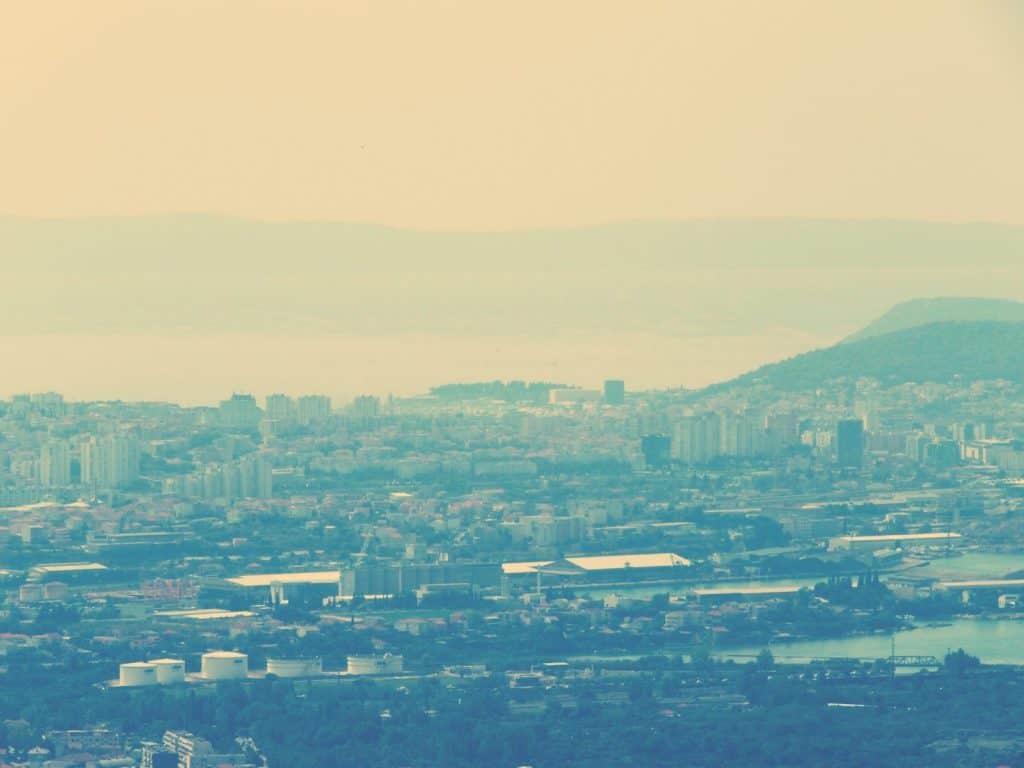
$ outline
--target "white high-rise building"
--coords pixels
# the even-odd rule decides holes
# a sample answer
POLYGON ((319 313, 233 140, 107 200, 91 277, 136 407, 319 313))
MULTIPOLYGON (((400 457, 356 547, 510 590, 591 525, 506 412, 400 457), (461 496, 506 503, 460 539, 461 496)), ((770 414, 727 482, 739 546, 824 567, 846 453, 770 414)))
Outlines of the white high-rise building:
POLYGON ((752 413, 726 414, 722 419, 721 448, 722 455, 739 458, 748 458, 765 454, 766 448, 766 434, 763 420, 752 413))
POLYGON ((221 402, 218 411, 220 423, 225 427, 237 429, 256 430, 263 415, 262 411, 258 406, 255 399, 251 395, 235 393, 230 399, 221 402))
POLYGON ((270 457, 265 454, 259 454, 256 460, 256 498, 267 499, 273 498, 273 480, 272 463, 270 457))
POLYGON ((687 465, 696 465, 705 464, 720 455, 720 419, 717 413, 708 412, 684 418, 675 425, 672 450, 674 458, 687 465))
POLYGON ((114 435, 110 435, 99 438, 92 438, 81 445, 80 454, 82 483, 96 487, 108 489, 125 487, 135 482, 139 476, 140 451, 138 441, 133 438, 114 435))
POLYGON ((351 415, 356 418, 368 420, 377 418, 380 412, 380 402, 379 398, 368 395, 364 395, 355 398, 350 407, 351 415))
POLYGON ((237 463, 233 462, 223 465, 221 472, 221 487, 222 495, 228 502, 239 497, 240 474, 237 463))
POLYGON ((64 415, 65 411, 65 407, 63 396, 57 393, 49 392, 45 393, 37 393, 30 396, 32 407, 42 415, 52 417, 60 417, 64 415))
POLYGON ((272 497, 272 466, 269 456, 264 453, 249 454, 238 461, 238 496, 245 498, 255 498, 268 499, 272 497))
POLYGON ((262 452, 246 455, 237 460, 218 464, 209 464, 195 472, 183 477, 180 484, 168 485, 165 492, 176 493, 195 498, 212 499, 223 499, 229 502, 242 498, 270 499, 273 493, 273 477, 272 464, 269 453, 262 452))
POLYGON ((207 466, 203 474, 203 498, 211 499, 220 497, 222 489, 222 480, 220 467, 216 465, 207 466))
POLYGON ((298 398, 296 411, 298 422, 303 425, 319 424, 329 420, 331 413, 331 397, 320 395, 308 395, 298 398))
POLYGON ((62 440, 50 440, 42 446, 39 459, 39 483, 45 487, 54 488, 65 487, 71 484, 71 450, 67 442, 62 440))
POLYGON ((286 422, 293 420, 296 415, 296 405, 294 399, 284 394, 271 394, 266 397, 265 404, 266 417, 275 421, 286 422))
POLYGON ((80 470, 82 483, 95 486, 104 486, 105 466, 101 444, 97 438, 93 437, 80 445, 80 470))

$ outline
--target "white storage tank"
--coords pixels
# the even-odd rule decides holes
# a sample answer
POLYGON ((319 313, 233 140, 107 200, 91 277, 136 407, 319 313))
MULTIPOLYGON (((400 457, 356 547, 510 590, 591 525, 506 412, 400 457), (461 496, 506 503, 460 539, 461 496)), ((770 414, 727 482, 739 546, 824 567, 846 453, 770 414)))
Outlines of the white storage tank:
POLYGON ((156 667, 150 663, 142 662, 122 663, 119 668, 119 684, 122 686, 140 686, 155 685, 157 682, 156 667))
POLYGON ((159 684, 172 684, 185 682, 185 661, 177 659, 156 659, 147 662, 155 667, 156 671, 156 679, 159 684))
POLYGON ((47 582, 43 587, 43 596, 44 600, 63 601, 69 597, 70 591, 69 587, 66 583, 55 581, 53 582, 47 582))
POLYGON ((224 680, 244 678, 248 676, 248 658, 246 654, 227 651, 213 651, 202 655, 201 670, 202 677, 212 680, 224 680))
POLYGON ((386 654, 382 656, 360 655, 351 655, 347 657, 347 675, 375 675, 396 674, 403 671, 403 657, 399 655, 386 654))
POLYGON ((37 602, 43 599, 43 588, 41 584, 35 583, 25 583, 19 589, 19 602, 24 603, 37 602))
POLYGON ((268 659, 266 672, 280 677, 288 678, 316 676, 322 674, 322 660, 318 658, 301 658, 299 659, 268 659))

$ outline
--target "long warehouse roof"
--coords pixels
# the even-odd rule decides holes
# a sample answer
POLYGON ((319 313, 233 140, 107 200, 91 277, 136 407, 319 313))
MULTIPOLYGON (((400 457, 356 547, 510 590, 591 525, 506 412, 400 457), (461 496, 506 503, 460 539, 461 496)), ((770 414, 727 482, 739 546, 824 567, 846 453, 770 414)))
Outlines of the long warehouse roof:
POLYGON ((800 591, 805 588, 797 585, 778 585, 776 586, 738 586, 734 588, 725 587, 709 588, 697 588, 691 591, 695 596, 702 597, 738 595, 759 595, 792 594, 800 591))
POLYGON ((231 583, 244 587, 269 587, 272 583, 291 584, 323 584, 338 583, 340 576, 339 570, 326 571, 287 573, 249 574, 227 579, 231 583))
POLYGON ((34 566, 29 570, 39 573, 66 573, 108 570, 107 566, 99 563, 76 562, 74 563, 42 564, 34 566))
POLYGON ((1024 579, 981 579, 977 580, 949 581, 936 583, 936 587, 942 589, 961 589, 974 588, 997 587, 1024 587, 1024 579))
POLYGON ((872 535, 856 536, 849 535, 837 537, 841 540, 855 542, 879 542, 940 540, 961 538, 961 534, 952 532, 930 532, 928 533, 898 534, 872 535))
MULTIPOLYGON (((564 560, 585 571, 623 570, 627 568, 660 568, 692 565, 691 561, 672 553, 646 553, 644 554, 629 554, 568 557, 564 560)), ((545 561, 513 562, 502 564, 503 573, 509 575, 535 573, 538 569, 559 562, 554 560, 545 561)))

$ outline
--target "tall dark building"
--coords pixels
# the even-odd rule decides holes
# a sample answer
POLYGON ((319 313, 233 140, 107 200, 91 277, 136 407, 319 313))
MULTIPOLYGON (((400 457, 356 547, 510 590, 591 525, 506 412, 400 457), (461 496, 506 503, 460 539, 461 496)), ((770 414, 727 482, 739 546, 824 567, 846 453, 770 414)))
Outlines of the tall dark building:
POLYGON ((624 404, 625 394, 625 388, 624 381, 620 380, 606 380, 604 383, 604 400, 606 404, 613 405, 620 405, 624 404))
POLYGON ((865 442, 864 425, 862 419, 846 419, 838 421, 836 429, 836 451, 838 463, 841 467, 854 468, 860 468, 863 464, 865 449, 865 442))
POLYGON ((671 440, 668 436, 656 434, 648 434, 641 437, 641 448, 647 469, 666 467, 670 464, 671 456, 671 440))

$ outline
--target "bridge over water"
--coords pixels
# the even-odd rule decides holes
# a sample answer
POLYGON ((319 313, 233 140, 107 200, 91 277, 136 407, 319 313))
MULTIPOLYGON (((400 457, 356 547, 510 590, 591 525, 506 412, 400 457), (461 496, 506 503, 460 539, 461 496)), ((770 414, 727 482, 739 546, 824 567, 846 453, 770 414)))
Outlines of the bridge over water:
MULTIPOLYGON (((843 664, 848 665, 881 662, 890 664, 895 667, 903 667, 926 668, 942 666, 942 662, 933 655, 893 655, 882 657, 815 657, 796 655, 789 655, 773 654, 774 660, 797 662, 812 664, 816 663, 827 664, 843 664)), ((757 658, 758 654, 726 654, 732 658, 757 658)))

